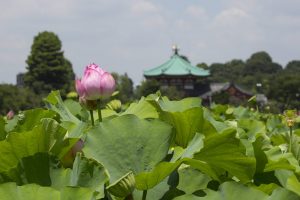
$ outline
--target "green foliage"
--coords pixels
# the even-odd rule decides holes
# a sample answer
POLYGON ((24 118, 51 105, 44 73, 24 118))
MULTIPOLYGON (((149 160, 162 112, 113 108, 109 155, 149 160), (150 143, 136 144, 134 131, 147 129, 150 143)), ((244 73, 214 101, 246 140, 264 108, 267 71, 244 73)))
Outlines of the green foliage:
POLYGON ((26 62, 28 66, 27 67, 28 72, 25 75, 24 80, 26 86, 33 89, 35 93, 44 95, 48 93, 52 90, 60 89, 65 96, 71 89, 73 85, 74 79, 74 75, 72 67, 71 62, 64 58, 63 52, 61 49, 61 42, 56 34, 50 32, 44 31, 35 36, 31 49, 30 55, 28 57, 26 62))
POLYGON ((133 100, 134 94, 133 82, 128 76, 126 72, 124 75, 120 75, 116 73, 112 73, 113 76, 116 82, 116 91, 118 91, 119 92, 116 97, 124 104, 129 102, 133 100))
POLYGON ((12 110, 16 113, 19 111, 29 109, 35 107, 37 107, 41 105, 41 98, 31 91, 31 90, 27 88, 23 88, 8 84, 1 84, 0 87, 0 115, 5 115, 11 110, 12 110))
POLYGON ((146 194, 147 199, 169 200, 192 199, 237 200, 241 198, 263 200, 299 199, 300 173, 299 157, 300 141, 299 119, 295 117, 295 125, 290 130, 279 115, 258 113, 247 108, 216 105, 210 110, 201 106, 200 98, 187 98, 175 102, 157 93, 141 98, 138 102, 130 104, 127 110, 117 112, 103 108, 103 122, 97 121, 93 127, 86 110, 73 100, 63 101, 57 91, 49 94, 45 101, 47 109, 34 109, 21 112, 12 121, 0 117, 0 193, 1 199, 106 199, 120 200, 139 199, 146 194), (286 131, 292 130, 292 151, 286 152, 290 141, 286 131))
POLYGON ((273 80, 272 86, 269 91, 268 96, 273 99, 276 99, 281 105, 281 109, 300 109, 300 77, 299 79, 300 73, 300 69, 298 72, 294 70, 286 70, 282 73, 277 75, 273 80))
POLYGON ((154 93, 160 89, 160 85, 159 82, 153 79, 154 80, 147 80, 142 82, 141 85, 137 86, 136 91, 137 97, 140 98, 143 96, 147 96, 153 93, 154 93))
MULTIPOLYGON (((300 61, 296 60, 290 61, 284 69, 277 63, 273 62, 271 57, 267 52, 261 51, 253 54, 245 61, 234 59, 225 63, 214 63, 209 66, 211 74, 208 81, 215 83, 233 82, 249 91, 262 93, 266 95, 268 99, 268 105, 265 106, 266 112, 281 112, 285 109, 293 108, 294 109, 300 109, 299 101, 300 102, 299 80, 300 72, 300 61), (257 88, 258 83, 262 84, 261 88, 257 88)), ((229 96, 224 92, 213 95, 213 98, 216 103, 236 105, 245 105, 247 102, 229 96)), ((200 67, 205 66, 204 64, 199 64, 200 67)))

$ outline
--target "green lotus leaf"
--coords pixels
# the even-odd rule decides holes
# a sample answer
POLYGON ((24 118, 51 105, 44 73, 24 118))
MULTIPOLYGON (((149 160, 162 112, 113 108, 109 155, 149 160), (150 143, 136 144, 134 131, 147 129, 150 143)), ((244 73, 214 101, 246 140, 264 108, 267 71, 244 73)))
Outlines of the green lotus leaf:
POLYGON ((150 103, 143 98, 137 103, 131 103, 127 110, 123 113, 122 114, 122 115, 129 114, 133 114, 142 119, 153 118, 158 118, 158 112, 157 112, 155 107, 150 103))
POLYGON ((189 97, 191 98, 186 98, 179 101, 171 101, 165 98, 162 98, 164 99, 158 101, 159 104, 162 110, 168 112, 182 112, 191 108, 200 107, 201 107, 201 99, 196 97, 189 97))
POLYGON ((42 119, 53 118, 55 117, 56 113, 50 110, 40 109, 42 108, 38 108, 36 109, 28 110, 20 113, 16 116, 18 116, 18 119, 17 126, 11 131, 16 132, 29 131, 31 130, 40 123, 42 119))
POLYGON ((164 162, 160 163, 150 172, 143 172, 139 174, 137 174, 135 178, 136 180, 136 188, 139 190, 146 190, 150 189, 154 187, 162 181, 168 176, 177 168, 181 165, 182 161, 181 160, 174 163, 164 162))
POLYGON ((102 165, 98 163, 94 160, 84 157, 81 153, 77 153, 72 169, 68 168, 67 169, 61 168, 55 169, 51 169, 50 173, 52 185, 51 186, 58 190, 63 187, 68 186, 79 187, 83 187, 92 189, 98 192, 97 198, 104 198, 104 185, 108 180, 108 176, 106 170, 102 165))
POLYGON ((83 150, 84 154, 89 158, 92 158, 103 165, 109 172, 111 184, 116 181, 129 171, 132 171, 135 175, 141 172, 150 171, 155 167, 155 165, 164 159, 168 151, 172 136, 172 127, 165 123, 158 120, 151 120, 151 121, 140 119, 134 115, 126 115, 117 117, 110 120, 104 121, 88 132, 83 150))
MULTIPOLYGON (((165 112, 161 113, 161 119, 172 125, 174 127, 175 135, 175 143, 180 146, 184 148, 186 148, 188 144, 193 138, 196 133, 196 132, 201 133, 203 133, 203 124, 204 126, 203 119, 203 109, 199 107, 195 107, 184 111, 182 112, 165 112)), ((210 132, 206 132, 207 134, 210 132)))
POLYGON ((44 100, 45 103, 48 109, 54 111, 60 115, 62 121, 70 121, 75 123, 76 124, 80 122, 80 120, 74 116, 71 112, 64 104, 64 103, 61 98, 59 91, 52 91, 44 100))
POLYGON ((208 182, 212 179, 209 176, 203 173, 198 170, 192 168, 188 166, 183 166, 183 165, 178 169, 179 179, 179 183, 177 187, 179 189, 183 191, 187 194, 191 194, 197 191, 197 190, 201 190, 207 188, 207 186, 208 182))
POLYGON ((57 200, 95 200, 96 198, 97 193, 92 190, 88 188, 65 187, 60 189, 61 190, 55 190, 54 188, 48 187, 42 187, 38 185, 34 184, 30 184, 22 186, 18 186, 14 183, 6 183, 0 185, 0 194, 1 200, 57 200))
MULTIPOLYGON (((264 123, 260 121, 252 119, 240 119, 238 122, 238 127, 243 129, 245 132, 246 136, 249 140, 254 142, 256 138, 260 136, 264 136, 266 133, 266 128, 264 123)), ((243 135, 240 135, 240 137, 243 137, 243 135)))
POLYGON ((235 137, 236 133, 236 129, 226 129, 223 133, 206 137, 204 140, 204 147, 198 153, 194 154, 194 158, 198 160, 206 162, 209 165, 214 169, 220 169, 215 172, 221 169, 229 172, 233 176, 235 176, 242 181, 245 182, 252 180, 255 170, 255 164, 256 166, 255 158, 253 157, 246 156, 246 150, 240 140, 235 137))
MULTIPOLYGON (((35 157, 37 153, 43 153, 47 154, 51 152, 60 158, 64 156, 77 141, 79 139, 64 139, 65 134, 66 130, 61 127, 55 120, 51 119, 43 119, 39 124, 29 131, 20 132, 16 132, 10 133, 6 139, 0 142, 0 173, 2 173, 14 180, 17 175, 21 175, 16 171, 19 164, 22 164, 21 166, 26 166, 21 162, 26 162, 28 166, 31 162, 36 163, 40 160, 35 157)), ((48 162, 48 157, 45 161, 43 156, 41 156, 41 166, 43 162, 48 162)), ((46 176, 50 173, 46 173, 45 177, 46 176)))
POLYGON ((299 187, 300 189, 300 183, 297 177, 292 171, 288 170, 276 170, 275 173, 275 175, 278 179, 282 186, 288 190, 293 192, 299 196, 300 198, 300 192, 299 187))

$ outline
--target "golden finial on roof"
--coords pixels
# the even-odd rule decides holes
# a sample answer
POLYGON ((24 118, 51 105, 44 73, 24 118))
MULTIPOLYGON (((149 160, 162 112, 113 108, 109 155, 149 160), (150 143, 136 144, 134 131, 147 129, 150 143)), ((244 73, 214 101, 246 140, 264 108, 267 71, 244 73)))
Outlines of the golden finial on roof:
POLYGON ((173 52, 174 50, 174 55, 178 55, 179 48, 175 43, 172 47, 173 52))

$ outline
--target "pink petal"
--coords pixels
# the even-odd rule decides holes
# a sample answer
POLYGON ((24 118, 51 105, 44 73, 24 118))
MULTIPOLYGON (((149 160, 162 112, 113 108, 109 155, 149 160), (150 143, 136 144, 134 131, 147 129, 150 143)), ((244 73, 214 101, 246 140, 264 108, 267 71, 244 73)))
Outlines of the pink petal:
POLYGON ((88 71, 92 69, 93 70, 95 70, 100 73, 100 75, 104 74, 106 72, 104 70, 97 65, 93 63, 91 64, 90 64, 87 66, 86 67, 84 74, 85 75, 88 71))
POLYGON ((85 90, 83 85, 82 84, 80 79, 76 79, 75 82, 75 87, 77 92, 80 97, 83 97, 85 94, 85 90))
POLYGON ((100 89, 102 96, 109 96, 114 92, 115 88, 115 81, 113 77, 110 73, 106 72, 102 75, 100 83, 100 89))
POLYGON ((100 84, 101 76, 99 72, 93 69, 88 69, 85 74, 81 81, 81 82, 85 89, 86 95, 87 96, 85 96, 87 100, 94 100, 99 99, 101 94, 100 93, 100 84))

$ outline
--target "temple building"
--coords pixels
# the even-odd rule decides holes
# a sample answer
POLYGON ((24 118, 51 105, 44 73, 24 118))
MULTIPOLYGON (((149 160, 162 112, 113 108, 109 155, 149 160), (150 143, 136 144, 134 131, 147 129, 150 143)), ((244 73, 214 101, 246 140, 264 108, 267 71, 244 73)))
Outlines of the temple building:
POLYGON ((210 74, 209 71, 192 65, 186 60, 178 54, 178 49, 176 45, 174 45, 173 48, 174 53, 168 61, 157 67, 144 71, 144 76, 147 80, 151 80, 156 79, 160 84, 162 90, 167 87, 174 86, 179 90, 184 92, 185 96, 199 96, 204 93, 207 92, 208 86, 205 81, 210 74))
POLYGON ((225 104, 230 104, 239 105, 243 103, 241 102, 247 102, 247 100, 251 98, 254 94, 242 88, 236 84, 232 82, 227 82, 223 83, 210 83, 209 87, 209 91, 199 96, 203 99, 203 103, 209 105, 213 102, 215 102, 225 104))

